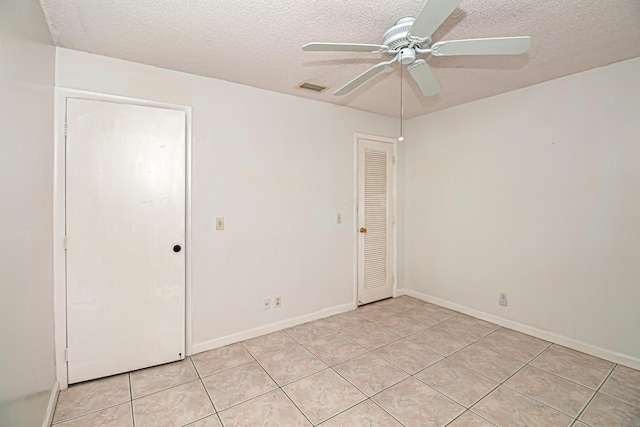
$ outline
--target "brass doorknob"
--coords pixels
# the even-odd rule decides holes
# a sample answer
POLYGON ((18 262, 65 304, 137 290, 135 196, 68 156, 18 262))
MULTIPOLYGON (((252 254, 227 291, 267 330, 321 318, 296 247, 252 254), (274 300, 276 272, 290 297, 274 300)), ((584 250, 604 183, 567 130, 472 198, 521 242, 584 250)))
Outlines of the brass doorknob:
POLYGON ((359 231, 362 233, 366 233, 367 231, 367 229, 363 227, 361 227, 359 231))

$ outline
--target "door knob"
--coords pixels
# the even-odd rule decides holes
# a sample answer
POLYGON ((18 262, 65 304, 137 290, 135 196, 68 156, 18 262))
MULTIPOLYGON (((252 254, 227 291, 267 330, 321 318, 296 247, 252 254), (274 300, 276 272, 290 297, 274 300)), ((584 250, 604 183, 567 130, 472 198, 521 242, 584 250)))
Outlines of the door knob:
POLYGON ((173 247, 173 251, 177 253, 181 251, 181 247, 180 245, 176 245, 173 247))
POLYGON ((367 229, 363 227, 361 227, 359 231, 362 233, 366 233, 367 231, 367 229))

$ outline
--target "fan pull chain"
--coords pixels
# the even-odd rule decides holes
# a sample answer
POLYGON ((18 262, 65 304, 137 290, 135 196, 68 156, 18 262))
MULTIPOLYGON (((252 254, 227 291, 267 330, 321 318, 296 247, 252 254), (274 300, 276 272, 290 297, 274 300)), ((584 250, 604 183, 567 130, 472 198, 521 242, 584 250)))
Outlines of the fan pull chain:
POLYGON ((400 104, 400 135, 398 139, 399 142, 402 142, 404 140, 403 131, 403 114, 404 110, 403 99, 403 71, 402 56, 402 52, 401 50, 399 54, 400 56, 400 62, 399 60, 400 68, 400 104))

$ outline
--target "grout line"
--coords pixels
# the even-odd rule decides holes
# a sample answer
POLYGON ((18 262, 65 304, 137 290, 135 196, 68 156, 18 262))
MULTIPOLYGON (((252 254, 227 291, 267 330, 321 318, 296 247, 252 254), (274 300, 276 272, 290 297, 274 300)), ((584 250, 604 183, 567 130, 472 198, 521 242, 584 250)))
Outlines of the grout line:
POLYGON ((65 423, 69 421, 76 420, 83 417, 94 414, 101 411, 109 409, 128 403, 133 403, 130 401, 124 401, 117 404, 111 405, 97 410, 93 410, 73 417, 64 419, 63 420, 59 420, 54 423, 52 423, 52 427, 56 426, 62 423, 65 423))
POLYGON ((279 388, 279 389, 285 396, 294 406, 303 416, 304 418, 308 420, 311 425, 313 425, 313 424, 306 414, 302 411, 300 407, 296 404, 286 392, 283 388, 279 388))
POLYGON ((482 417, 469 409, 465 409, 462 413, 457 416, 445 425, 445 427, 450 426, 457 420, 467 413, 470 413, 480 418, 495 427, 497 425, 492 422, 482 417))
POLYGON ((390 413, 388 411, 375 401, 373 399, 369 398, 368 400, 378 407, 384 412, 400 423, 402 426, 406 426, 407 425, 403 423, 397 418, 390 413))
POLYGON ((135 417, 134 408, 133 397, 131 381, 131 372, 130 372, 126 375, 128 375, 129 391, 130 397, 130 404, 132 421, 133 427, 135 427, 135 417))
POLYGON ((601 383, 593 395, 584 406, 576 418, 576 422, 581 417, 590 404, 595 398, 598 394, 605 383, 613 373, 617 364, 614 364, 613 368, 611 368, 611 370, 604 380, 601 383))

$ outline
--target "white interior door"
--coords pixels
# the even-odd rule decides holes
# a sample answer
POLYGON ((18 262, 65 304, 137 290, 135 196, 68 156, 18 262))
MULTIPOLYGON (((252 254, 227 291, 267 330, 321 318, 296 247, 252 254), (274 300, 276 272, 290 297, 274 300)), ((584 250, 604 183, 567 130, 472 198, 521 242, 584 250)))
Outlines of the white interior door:
POLYGON ((393 296, 393 227, 392 223, 393 211, 393 144, 368 139, 358 138, 358 145, 358 296, 358 304, 364 304, 393 296))
POLYGON ((68 381, 74 383, 173 361, 184 357, 185 339, 185 112, 179 111, 99 101, 68 98, 67 104, 66 175, 67 297, 68 381))

